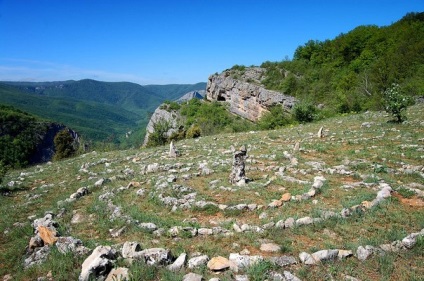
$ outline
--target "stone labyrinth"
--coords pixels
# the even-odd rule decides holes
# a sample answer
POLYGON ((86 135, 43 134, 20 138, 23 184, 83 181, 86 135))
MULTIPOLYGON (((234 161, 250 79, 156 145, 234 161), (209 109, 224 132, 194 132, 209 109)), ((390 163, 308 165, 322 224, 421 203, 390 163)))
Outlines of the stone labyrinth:
MULTIPOLYGON (((424 195, 423 140, 424 120, 414 120, 405 125, 415 129, 416 133, 403 134, 400 126, 385 123, 382 113, 368 113, 319 124, 305 125, 278 131, 254 132, 216 136, 178 142, 169 147, 106 153, 93 152, 61 163, 35 167, 18 175, 9 185, 31 185, 33 192, 26 194, 25 203, 28 208, 44 200, 55 200, 40 214, 30 214, 29 219, 34 230, 24 260, 24 267, 29 268, 45 262, 54 247, 61 253, 69 252, 82 258, 79 280, 103 279, 110 280, 127 280, 133 274, 130 261, 138 261, 173 272, 182 272, 183 280, 249 280, 250 269, 264 262, 273 264, 264 279, 273 280, 302 280, 302 270, 323 264, 363 263, 389 253, 409 251, 424 234, 423 226, 415 223, 414 217, 396 218, 395 214, 406 208, 423 216, 424 195), (412 202, 397 192, 401 188, 412 193, 412 202), (391 240, 388 234, 401 226, 403 231, 391 240), (233 160, 244 149, 246 156, 242 159, 233 160), (43 180, 52 174, 56 174, 49 181, 43 180), (240 167, 240 161, 244 161, 244 172, 240 167), (383 224, 394 224, 386 228, 383 224)), ((336 280, 359 280, 359 272, 334 272, 336 280)))

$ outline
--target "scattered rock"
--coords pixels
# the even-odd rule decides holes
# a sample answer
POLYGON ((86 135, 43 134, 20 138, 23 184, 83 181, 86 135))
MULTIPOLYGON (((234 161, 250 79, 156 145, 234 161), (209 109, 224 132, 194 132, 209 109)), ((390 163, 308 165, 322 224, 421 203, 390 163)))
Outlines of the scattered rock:
POLYGON ((30 256, 24 260, 24 268, 28 268, 33 266, 36 265, 42 264, 47 258, 50 252, 51 248, 47 245, 45 245, 45 246, 34 249, 34 250, 30 256))
POLYGON ((296 220, 296 225, 299 226, 312 224, 315 221, 310 217, 304 217, 296 220))
POLYGON ((357 258, 361 261, 362 261, 366 260, 369 256, 373 254, 374 248, 373 246, 367 245, 365 247, 359 246, 357 249, 357 254, 356 252, 357 258))
POLYGON ((264 259, 263 258, 262 256, 257 256, 241 255, 237 253, 230 253, 229 260, 234 263, 237 267, 238 268, 242 269, 243 268, 247 268, 256 263, 264 259))
POLYGON ((315 265, 317 262, 310 254, 305 252, 301 252, 299 255, 299 260, 300 258, 301 262, 307 265, 315 265))
POLYGON ((219 257, 213 257, 207 264, 208 269, 214 271, 221 271, 230 268, 230 262, 228 259, 221 256, 217 256, 219 257))
POLYGON ((78 255, 82 255, 87 254, 91 250, 85 247, 84 247, 82 242, 80 239, 76 239, 72 237, 58 237, 55 245, 57 246, 58 251, 64 254, 71 252, 77 253, 78 255))
POLYGON ((122 235, 125 231, 127 227, 125 226, 122 227, 118 229, 109 229, 109 234, 110 232, 111 237, 116 238, 122 235))
POLYGON ((111 270, 107 277, 105 281, 123 281, 128 280, 130 279, 129 274, 129 268, 119 267, 111 270))
POLYGON ((186 253, 182 253, 173 263, 168 266, 168 269, 171 271, 178 271, 182 269, 183 269, 184 265, 186 261, 187 254, 186 253))
POLYGON ((291 194, 289 193, 284 193, 281 198, 281 201, 286 202, 290 201, 291 199, 291 194))
POLYGON ((188 267, 189 269, 193 269, 201 266, 206 264, 209 261, 209 257, 206 255, 202 255, 200 256, 194 257, 188 260, 188 267))
POLYGON ((261 251, 266 252, 279 252, 281 249, 282 248, 278 245, 274 243, 263 243, 265 244, 261 244, 260 249, 261 251))
POLYGON ((205 280, 202 275, 194 273, 189 273, 185 275, 184 274, 183 281, 203 281, 205 280))
POLYGON ((284 271, 283 274, 284 272, 285 281, 301 281, 301 279, 300 279, 288 271, 284 271))
POLYGON ((109 246, 98 246, 87 259, 83 262, 82 266, 82 270, 79 276, 79 281, 87 281, 92 279, 96 279, 100 277, 106 277, 113 267, 113 261, 116 257, 116 251, 109 246))
POLYGON ((338 257, 339 250, 335 249, 337 250, 322 250, 315 252, 311 255, 314 260, 319 261, 324 261, 333 260, 338 257))
POLYGON ((296 264, 297 262, 295 258, 291 256, 287 256, 286 255, 282 256, 276 257, 271 257, 270 260, 272 263, 277 265, 281 267, 287 266, 289 265, 296 264))

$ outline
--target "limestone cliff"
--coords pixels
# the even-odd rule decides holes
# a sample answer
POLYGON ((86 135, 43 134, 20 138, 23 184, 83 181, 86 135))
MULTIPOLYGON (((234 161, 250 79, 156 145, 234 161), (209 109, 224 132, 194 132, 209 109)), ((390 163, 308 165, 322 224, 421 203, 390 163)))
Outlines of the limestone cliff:
POLYGON ((229 110, 233 113, 243 117, 252 121, 256 121, 272 106, 281 104, 288 110, 295 104, 296 100, 294 97, 282 94, 282 93, 265 89, 260 82, 265 70, 258 67, 246 68, 241 71, 237 70, 227 70, 220 74, 211 75, 208 80, 206 91, 206 99, 213 101, 221 101, 229 103, 229 110))
MULTIPOLYGON (((168 137, 172 135, 172 133, 176 132, 180 123, 181 113, 177 110, 172 110, 168 105, 164 103, 159 106, 154 112, 151 117, 146 128, 146 133, 143 144, 144 146, 147 145, 149 139, 149 135, 153 133, 155 124, 159 122, 167 122, 169 125, 169 129, 166 134, 168 137)), ((175 101, 178 103, 183 103, 195 98, 199 99, 203 99, 205 94, 205 90, 200 90, 196 91, 192 91, 185 94, 175 101)))

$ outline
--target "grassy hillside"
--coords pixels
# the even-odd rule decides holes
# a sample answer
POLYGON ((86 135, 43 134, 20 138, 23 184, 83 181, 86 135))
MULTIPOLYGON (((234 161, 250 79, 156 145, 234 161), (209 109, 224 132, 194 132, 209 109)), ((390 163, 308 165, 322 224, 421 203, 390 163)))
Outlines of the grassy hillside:
POLYGON ((0 276, 10 274, 14 280, 31 280, 49 275, 55 280, 77 280, 83 262, 88 255, 71 252, 62 254, 55 245, 45 247, 51 250, 46 260, 28 269, 23 268, 24 259, 29 256, 25 249, 34 233, 31 223, 37 218, 43 218, 47 212, 55 214, 59 236, 71 236, 81 240, 84 246, 93 249, 99 245, 111 245, 120 252, 125 242, 134 241, 140 243, 142 249, 159 248, 169 249, 174 258, 165 262, 171 262, 182 253, 187 253, 190 260, 197 252, 210 258, 221 256, 229 259, 230 254, 243 253, 242 259, 252 261, 251 266, 228 269, 219 274, 211 272, 205 265, 190 269, 187 264, 179 271, 173 273, 163 265, 150 266, 137 259, 131 263, 119 257, 113 261, 115 266, 127 267, 134 280, 181 280, 187 272, 199 273, 206 279, 218 277, 222 280, 235 280, 237 275, 248 275, 249 280, 270 280, 276 274, 292 273, 302 280, 346 280, 348 275, 362 280, 421 280, 424 275, 424 174, 422 158, 424 129, 424 104, 409 107, 407 113, 408 121, 401 124, 387 122, 392 118, 383 112, 369 112, 338 117, 278 130, 224 134, 180 141, 175 144, 181 154, 177 159, 168 157, 168 146, 137 150, 116 151, 105 153, 94 152, 56 163, 12 171, 6 177, 5 182, 18 190, 7 196, 0 196, 0 276), (237 149, 243 145, 247 148, 246 176, 252 180, 245 186, 233 186, 228 181, 233 160, 232 145, 237 149), (354 254, 308 265, 301 261, 300 254, 335 249, 340 253, 354 254), (75 200, 66 200, 81 187, 88 187, 89 193, 75 200), (366 248, 375 250, 362 261, 357 258, 366 248), (161 231, 148 230, 143 223, 152 223, 161 231), (268 251, 265 246, 271 243, 278 247, 275 252, 268 251), (323 185, 315 190, 312 186, 318 180, 323 185), (316 136, 322 126, 324 135, 321 139, 316 136), (382 195, 389 186, 394 191, 382 195), (294 149, 296 142, 300 143, 298 151, 294 149), (121 229, 121 233, 110 235, 121 229))

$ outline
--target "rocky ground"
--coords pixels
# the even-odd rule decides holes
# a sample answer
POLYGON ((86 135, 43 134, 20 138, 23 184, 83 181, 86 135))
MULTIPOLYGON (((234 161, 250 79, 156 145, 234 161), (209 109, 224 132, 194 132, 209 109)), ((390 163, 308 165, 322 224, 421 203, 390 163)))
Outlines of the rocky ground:
POLYGON ((13 192, 5 192, 0 198, 0 278, 6 280, 273 280, 423 280, 424 269, 424 108, 422 104, 408 109, 408 122, 395 125, 385 113, 375 112, 345 116, 279 130, 220 135, 175 143, 178 154, 169 155, 169 146, 150 149, 119 151, 104 153, 91 152, 72 159, 10 172, 5 182, 13 192), (242 145, 246 149, 245 180, 230 183, 234 156, 242 145))

